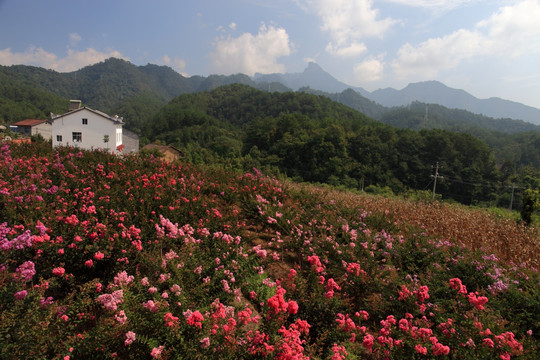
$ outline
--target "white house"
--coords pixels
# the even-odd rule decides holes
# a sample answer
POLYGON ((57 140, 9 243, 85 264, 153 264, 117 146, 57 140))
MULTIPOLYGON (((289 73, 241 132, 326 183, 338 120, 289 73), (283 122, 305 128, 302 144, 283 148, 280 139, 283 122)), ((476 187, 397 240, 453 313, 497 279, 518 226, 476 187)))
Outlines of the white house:
POLYGON ((86 107, 75 107, 70 107, 70 111, 62 115, 51 114, 52 132, 52 147, 65 146, 73 146, 89 150, 98 149, 105 149, 114 153, 123 143, 123 118, 116 116, 111 116, 99 111, 86 107))

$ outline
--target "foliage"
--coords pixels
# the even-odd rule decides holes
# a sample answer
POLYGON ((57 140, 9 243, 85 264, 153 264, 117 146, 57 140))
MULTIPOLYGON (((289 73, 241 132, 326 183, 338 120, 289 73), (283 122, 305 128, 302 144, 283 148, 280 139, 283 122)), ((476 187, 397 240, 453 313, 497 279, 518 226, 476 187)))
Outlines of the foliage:
POLYGON ((51 149, 45 142, 17 146, 3 145, 0 149, 0 358, 75 358, 176 359, 185 358, 254 359, 432 358, 437 357, 478 359, 511 358, 534 359, 539 350, 538 240, 539 232, 479 211, 452 206, 336 191, 326 187, 302 186, 265 177, 257 169, 244 173, 162 162, 152 155, 118 157, 105 152, 90 152, 69 148, 51 149))
POLYGON ((257 84, 244 75, 193 77, 185 78, 167 67, 154 65, 136 66, 126 61, 114 58, 67 74, 29 66, 0 67, 0 115, 6 123, 33 117, 47 117, 50 112, 62 113, 67 109, 67 98, 80 98, 84 104, 126 118, 126 127, 138 133, 142 145, 156 141, 180 147, 193 164, 216 164, 232 169, 248 170, 255 166, 275 175, 287 176, 295 180, 329 184, 354 189, 363 189, 369 186, 388 187, 396 194, 403 194, 413 190, 426 190, 432 185, 433 165, 440 161, 444 180, 437 184, 437 193, 444 199, 474 205, 507 207, 514 204, 520 210, 524 188, 538 189, 540 185, 540 133, 537 126, 510 119, 492 119, 464 111, 414 102, 407 108, 388 109, 369 101, 350 89, 338 94, 326 94, 305 88, 295 94, 273 84, 257 84), (405 129, 385 126, 364 116, 369 116, 405 129), (515 190, 515 201, 510 200, 511 188, 515 190), (429 117, 425 116, 425 107, 429 105, 429 117))
POLYGON ((516 177, 514 173, 503 178, 488 146, 471 135, 441 130, 423 130, 418 132, 381 125, 348 108, 332 102, 323 97, 304 93, 266 93, 244 85, 231 85, 208 92, 179 96, 161 109, 144 131, 150 139, 172 144, 182 149, 194 163, 219 163, 232 168, 247 170, 254 166, 266 169, 275 174, 283 174, 295 180, 323 183, 359 189, 371 186, 388 187, 397 195, 413 189, 425 189, 430 183, 435 163, 440 162, 444 181, 438 183, 437 192, 444 199, 452 199, 468 204, 497 201, 506 194, 507 181, 516 177))
POLYGON ((45 90, 35 86, 29 82, 24 82, 11 75, 4 66, 0 66, 0 124, 9 124, 29 118, 40 119, 48 118, 51 112, 58 113, 67 108, 68 102, 64 99, 45 90))

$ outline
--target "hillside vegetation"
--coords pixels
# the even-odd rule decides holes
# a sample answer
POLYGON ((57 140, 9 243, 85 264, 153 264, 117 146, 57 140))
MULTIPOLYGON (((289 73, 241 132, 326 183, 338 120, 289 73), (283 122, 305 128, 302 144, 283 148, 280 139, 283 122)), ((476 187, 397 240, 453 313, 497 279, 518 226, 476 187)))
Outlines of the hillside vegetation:
MULTIPOLYGON (((304 93, 266 93, 244 85, 229 85, 209 92, 181 95, 163 107, 143 131, 150 141, 159 141, 181 148, 190 162, 223 164, 231 168, 247 170, 255 166, 273 174, 282 174, 297 180, 341 185, 351 188, 373 190, 373 186, 397 193, 405 193, 411 189, 426 190, 432 187, 432 177, 437 161, 444 180, 437 183, 437 193, 446 198, 469 204, 473 203, 496 204, 505 207, 510 203, 509 184, 519 181, 522 187, 538 188, 540 176, 534 166, 520 168, 521 173, 517 173, 513 162, 497 160, 486 143, 468 134, 436 129, 416 131, 396 128, 374 121, 362 114, 325 97, 304 93)), ((535 149, 536 136, 532 137, 520 145, 529 152, 521 154, 534 163, 536 154, 540 155, 540 149, 535 149)), ((518 190, 516 200, 517 205, 520 201, 518 190)))
POLYGON ((442 197, 463 203, 519 208, 524 190, 540 188, 540 133, 535 125, 509 119, 491 119, 464 111, 417 103, 405 108, 386 108, 367 99, 350 89, 338 94, 327 94, 303 87, 300 92, 290 92, 280 83, 256 83, 247 76, 240 74, 225 76, 220 75, 184 77, 167 67, 154 65, 138 66, 119 59, 108 60, 70 73, 62 73, 29 66, 0 66, 0 121, 4 126, 26 118, 48 118, 50 112, 59 113, 66 111, 69 98, 79 98, 86 105, 124 117, 127 128, 141 134, 141 143, 159 141, 180 147, 191 162, 224 165, 230 168, 247 170, 254 166, 263 168, 266 172, 314 182, 322 182, 375 192, 407 193, 412 190, 426 191, 432 188, 433 167, 438 163, 444 180, 437 183, 437 191, 442 197), (393 127, 383 126, 381 122, 390 123, 393 127))
POLYGON ((540 319, 538 230, 461 207, 394 200, 278 181, 262 175, 256 168, 244 174, 180 163, 166 164, 153 157, 129 156, 121 158, 106 153, 64 148, 53 151, 46 143, 35 143, 28 146, 1 146, 0 154, 0 358, 93 359, 123 358, 128 359, 421 359, 425 358, 480 359, 508 358, 535 359, 539 350, 540 319))

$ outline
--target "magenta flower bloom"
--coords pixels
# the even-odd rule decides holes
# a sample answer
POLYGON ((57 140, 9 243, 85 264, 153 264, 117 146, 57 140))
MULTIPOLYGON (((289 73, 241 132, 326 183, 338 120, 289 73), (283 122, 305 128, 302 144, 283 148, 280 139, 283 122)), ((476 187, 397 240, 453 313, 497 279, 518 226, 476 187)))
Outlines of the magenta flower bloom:
POLYGON ((14 294, 14 296, 16 300, 20 300, 24 299, 27 295, 27 291, 25 290, 21 290, 23 291, 20 291, 14 294))
POLYGON ((17 277, 23 282, 27 281, 31 281, 33 276, 36 274, 35 267, 34 263, 31 261, 26 261, 26 262, 19 266, 16 270, 17 277))

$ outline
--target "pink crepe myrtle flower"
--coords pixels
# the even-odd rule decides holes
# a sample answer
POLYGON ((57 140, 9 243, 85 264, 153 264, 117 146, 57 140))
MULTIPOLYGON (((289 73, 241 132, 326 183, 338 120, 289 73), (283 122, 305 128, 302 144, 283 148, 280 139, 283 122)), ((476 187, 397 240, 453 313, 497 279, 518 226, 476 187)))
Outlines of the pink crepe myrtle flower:
POLYGON ((123 272, 119 272, 114 278, 114 284, 119 287, 126 286, 130 284, 134 280, 134 276, 130 275, 128 275, 126 271, 121 271, 123 272))
POLYGON ((105 294, 98 296, 97 301, 101 304, 107 309, 112 311, 116 311, 117 309, 117 305, 123 302, 123 290, 117 290, 110 294, 105 294))
POLYGON ((53 303, 53 298, 49 296, 50 297, 44 298, 43 296, 40 300, 40 307, 45 308, 53 303))
POLYGON ((469 303, 479 310, 484 310, 484 306, 483 305, 488 302, 488 298, 484 296, 479 296, 475 293, 472 292, 468 294, 468 297, 469 303))
POLYGON ((415 351, 420 354, 425 355, 427 355, 427 348, 419 344, 416 344, 415 347, 415 351))
POLYGON ((337 345, 335 342, 332 347, 333 356, 332 356, 331 360, 344 360, 348 354, 344 346, 342 345, 337 345))
POLYGON ((433 353, 435 356, 444 355, 448 355, 450 351, 450 348, 438 342, 437 342, 433 344, 432 349, 433 353))
POLYGON ((163 350, 164 347, 163 346, 159 346, 159 347, 153 349, 150 354, 153 357, 151 358, 157 359, 161 358, 161 354, 163 350))
POLYGON ((371 350, 374 344, 374 336, 369 334, 366 334, 363 339, 363 343, 362 343, 364 347, 370 350, 371 350))
POLYGON ((290 300, 287 305, 287 311, 288 313, 293 315, 297 313, 299 307, 296 301, 290 300))
POLYGON ((52 270, 52 272, 53 274, 60 277, 64 275, 65 273, 65 269, 62 267, 57 267, 52 270))
POLYGON ((364 320, 368 320, 369 318, 369 313, 367 312, 368 311, 362 310, 358 312, 357 311, 355 315, 356 317, 360 317, 364 320))
POLYGON ((193 312, 188 311, 184 313, 185 318, 186 316, 186 321, 188 325, 191 325, 197 327, 201 329, 202 327, 202 322, 204 319, 203 315, 198 311, 197 310, 193 312))
POLYGON ((94 254, 94 259, 97 260, 101 260, 103 259, 105 255, 101 252, 99 251, 94 254))
POLYGON ((201 347, 204 348, 202 349, 208 348, 210 344, 210 340, 209 337, 206 337, 200 340, 201 347))
POLYGON ((118 314, 115 315, 115 318, 117 322, 121 325, 125 324, 127 321, 127 317, 124 311, 125 310, 121 310, 118 314))
POLYGON ((33 276, 36 274, 35 267, 34 263, 31 261, 26 261, 16 269, 16 277, 20 279, 22 282, 31 281, 33 276))
POLYGON ((416 291, 415 290, 415 294, 418 300, 422 303, 426 302, 424 301, 430 298, 428 293, 429 289, 426 285, 422 286, 416 291))
POLYGON ((174 316, 173 315, 171 312, 169 312, 165 314, 164 317, 165 326, 170 327, 172 327, 178 323, 179 318, 174 316))
POLYGON ((150 311, 151 312, 157 312, 158 310, 158 304, 154 303, 154 301, 152 300, 147 301, 149 302, 143 302, 142 305, 144 307, 150 311))
POLYGON ((314 270, 318 273, 320 273, 324 271, 324 267, 323 267, 321 262, 318 256, 316 255, 311 255, 313 256, 308 256, 307 261, 316 269, 314 270))
POLYGON ((24 299, 27 295, 27 291, 26 290, 22 290, 20 291, 15 293, 14 296, 16 300, 20 300, 24 299))
POLYGON ((130 331, 129 330, 126 334, 126 339, 124 343, 125 346, 127 346, 134 342, 136 339, 136 334, 134 332, 130 331))

